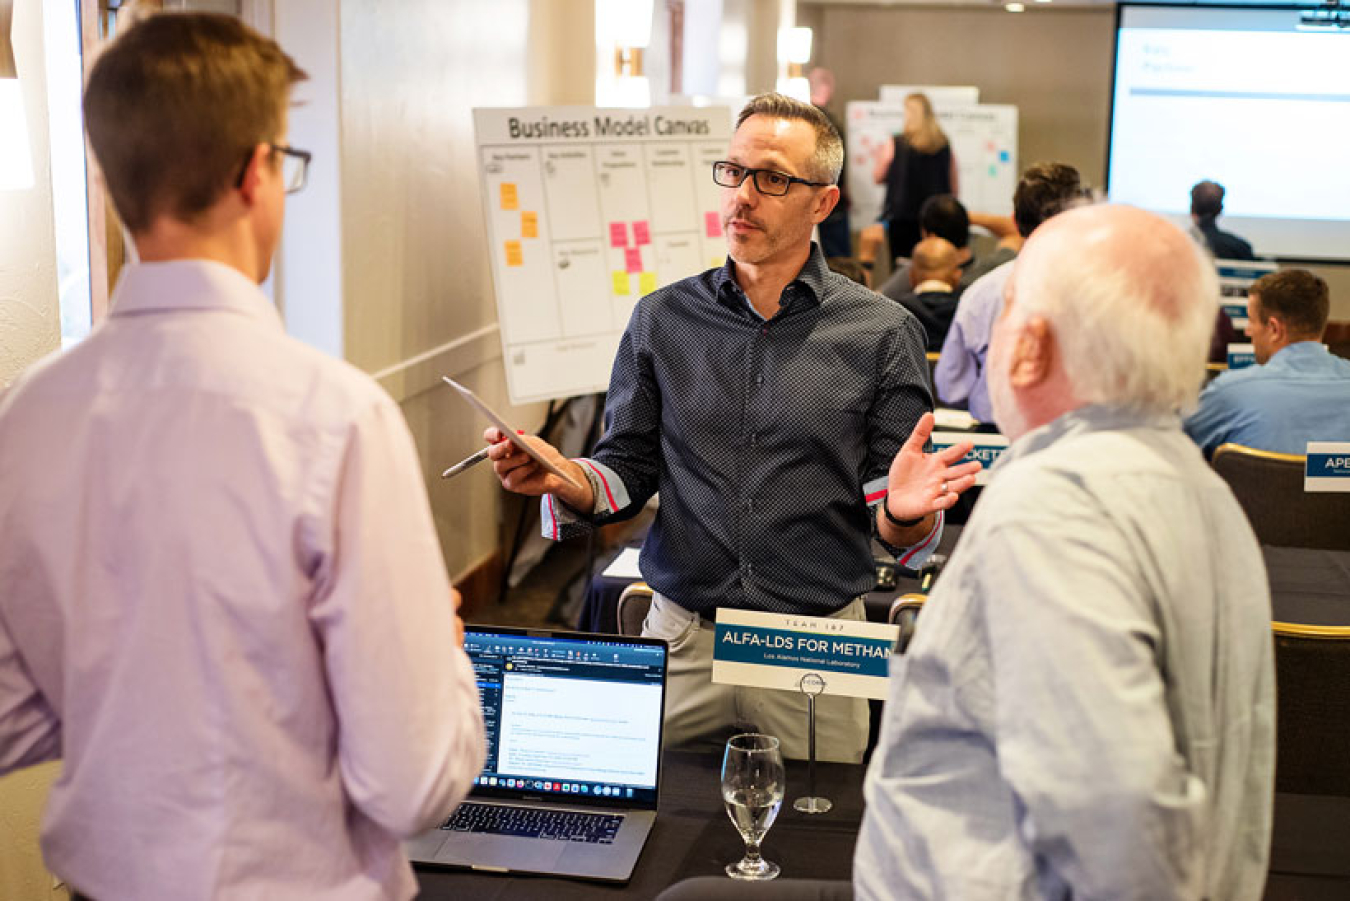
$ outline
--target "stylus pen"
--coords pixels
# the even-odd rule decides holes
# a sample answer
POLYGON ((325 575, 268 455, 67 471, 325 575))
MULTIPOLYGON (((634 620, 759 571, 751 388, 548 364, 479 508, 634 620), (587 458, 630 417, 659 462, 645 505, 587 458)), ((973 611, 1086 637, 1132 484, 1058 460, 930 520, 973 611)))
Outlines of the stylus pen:
POLYGON ((474 466, 488 457, 489 447, 484 447, 482 450, 446 469, 442 474, 442 478, 448 478, 456 475, 474 466))

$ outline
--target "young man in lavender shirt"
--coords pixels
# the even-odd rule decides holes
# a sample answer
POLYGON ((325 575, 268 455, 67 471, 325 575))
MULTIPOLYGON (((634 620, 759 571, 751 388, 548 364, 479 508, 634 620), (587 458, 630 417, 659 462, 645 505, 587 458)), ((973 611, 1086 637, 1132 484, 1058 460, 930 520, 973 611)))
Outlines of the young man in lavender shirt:
POLYGON ((308 154, 286 146, 286 111, 291 85, 304 76, 278 46, 227 16, 164 14, 133 26, 98 58, 84 100, 90 141, 142 262, 123 270, 108 319, 82 344, 25 372, 0 405, 0 772, 60 757, 65 766, 50 795, 41 839, 46 863, 78 891, 99 899, 297 898, 404 899, 417 889, 398 839, 432 825, 454 807, 480 769, 485 746, 478 697, 411 437, 396 405, 367 376, 286 336, 276 310, 260 291, 281 231, 285 194, 302 186, 308 154))

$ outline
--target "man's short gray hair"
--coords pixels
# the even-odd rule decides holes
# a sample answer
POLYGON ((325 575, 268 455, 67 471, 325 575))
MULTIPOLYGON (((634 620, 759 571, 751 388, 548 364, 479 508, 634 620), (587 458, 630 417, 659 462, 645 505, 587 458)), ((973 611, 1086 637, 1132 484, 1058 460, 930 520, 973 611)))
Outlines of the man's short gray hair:
POLYGON ((816 146, 810 162, 811 170, 808 174, 809 180, 836 184, 844 162, 844 150, 841 136, 827 116, 815 106, 778 93, 770 92, 753 97, 739 113, 736 124, 737 130, 750 116, 761 115, 774 118, 804 121, 812 126, 816 136, 816 146))
POLYGON ((1175 225, 1144 211, 1116 206, 1099 206, 1072 210, 1052 219, 1031 239, 1016 265, 1012 315, 1018 322, 1037 315, 1050 322, 1076 399, 1085 404, 1103 403, 1157 412, 1188 412, 1194 408, 1203 379, 1210 338, 1216 325, 1219 292, 1216 271, 1203 250, 1175 225))

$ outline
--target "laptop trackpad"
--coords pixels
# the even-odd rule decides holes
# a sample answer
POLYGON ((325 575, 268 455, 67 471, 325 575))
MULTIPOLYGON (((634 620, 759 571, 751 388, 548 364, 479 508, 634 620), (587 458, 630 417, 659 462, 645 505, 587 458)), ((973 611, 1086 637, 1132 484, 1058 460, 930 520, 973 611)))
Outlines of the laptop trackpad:
POLYGON ((455 833, 448 837, 435 857, 435 862, 460 866, 529 871, 552 870, 572 843, 529 837, 517 837, 480 833, 455 833))

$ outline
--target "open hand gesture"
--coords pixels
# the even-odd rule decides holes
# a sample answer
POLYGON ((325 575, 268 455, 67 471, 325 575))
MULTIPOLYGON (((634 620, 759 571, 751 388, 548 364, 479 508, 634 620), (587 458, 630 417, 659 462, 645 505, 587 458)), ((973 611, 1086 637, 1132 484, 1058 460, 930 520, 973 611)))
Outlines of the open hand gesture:
POLYGON ((892 516, 899 519, 916 519, 953 506, 961 493, 971 487, 982 466, 978 461, 959 463, 974 446, 969 441, 932 453, 925 453, 924 448, 934 428, 934 415, 925 412, 892 462, 888 476, 888 496, 885 502, 892 516))

